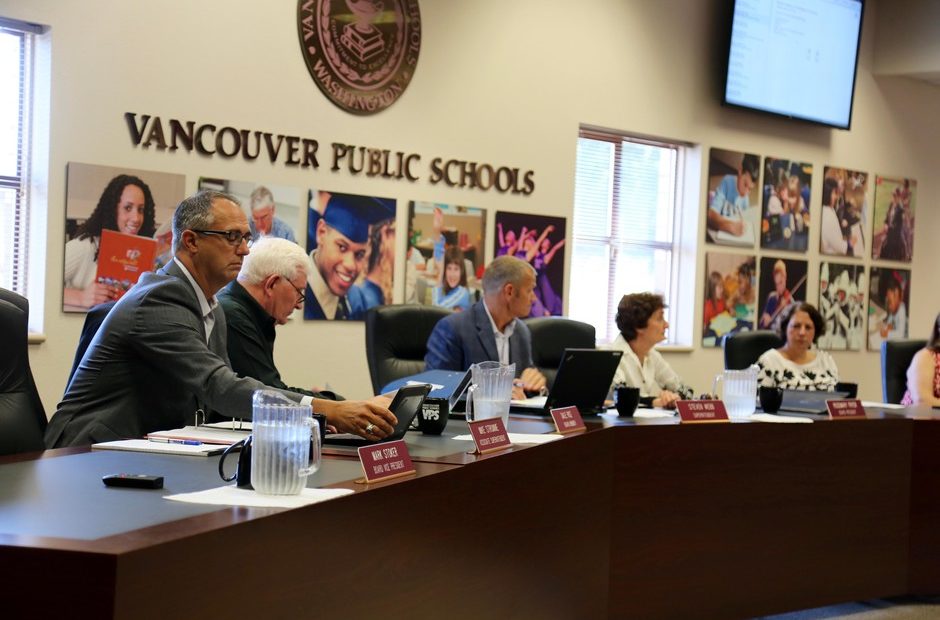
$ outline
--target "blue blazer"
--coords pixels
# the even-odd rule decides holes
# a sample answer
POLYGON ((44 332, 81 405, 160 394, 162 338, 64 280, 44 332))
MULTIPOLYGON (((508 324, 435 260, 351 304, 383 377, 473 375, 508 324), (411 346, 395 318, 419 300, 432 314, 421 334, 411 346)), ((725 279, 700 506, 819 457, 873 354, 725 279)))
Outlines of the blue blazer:
MULTIPOLYGON (((452 314, 438 322, 428 340, 425 360, 426 370, 434 370, 438 369, 464 371, 472 364, 490 360, 495 361, 499 359, 492 325, 481 300, 472 305, 469 310, 452 314)), ((513 334, 510 339, 510 363, 516 363, 516 377, 525 369, 533 366, 531 350, 531 337, 529 329, 522 321, 517 319, 513 334)))

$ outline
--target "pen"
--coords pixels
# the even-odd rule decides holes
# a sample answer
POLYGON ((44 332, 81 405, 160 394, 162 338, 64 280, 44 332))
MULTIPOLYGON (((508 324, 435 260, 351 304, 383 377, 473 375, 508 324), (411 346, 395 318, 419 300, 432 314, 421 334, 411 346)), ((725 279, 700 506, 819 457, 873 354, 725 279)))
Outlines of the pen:
POLYGON ((152 437, 148 440, 152 442, 163 443, 184 445, 188 445, 195 446, 202 445, 202 441, 193 440, 175 439, 152 437))

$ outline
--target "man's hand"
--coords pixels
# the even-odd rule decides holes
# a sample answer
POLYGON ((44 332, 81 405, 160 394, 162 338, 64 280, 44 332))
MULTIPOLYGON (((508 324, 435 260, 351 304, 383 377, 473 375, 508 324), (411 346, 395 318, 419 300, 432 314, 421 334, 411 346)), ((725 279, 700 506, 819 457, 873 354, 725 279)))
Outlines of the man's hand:
POLYGON ((653 400, 653 406, 659 408, 674 409, 676 406, 676 401, 680 400, 680 396, 677 394, 668 390, 663 390, 658 397, 653 400))
POLYGON ((520 377, 524 391, 529 392, 540 392, 546 387, 547 383, 545 376, 535 367, 531 367, 524 369, 520 377))
POLYGON ((384 403, 387 399, 383 396, 378 396, 366 401, 333 401, 317 399, 312 400, 314 411, 326 415, 328 423, 335 427, 337 431, 352 433, 371 440, 383 439, 392 433, 397 420, 384 403))

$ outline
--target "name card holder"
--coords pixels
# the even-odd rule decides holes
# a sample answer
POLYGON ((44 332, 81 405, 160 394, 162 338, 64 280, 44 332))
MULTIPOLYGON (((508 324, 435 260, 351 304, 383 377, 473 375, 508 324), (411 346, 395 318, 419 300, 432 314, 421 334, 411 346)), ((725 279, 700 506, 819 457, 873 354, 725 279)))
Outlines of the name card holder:
POLYGON ((586 427, 578 409, 574 406, 567 406, 569 407, 555 408, 551 409, 550 412, 556 427, 558 433, 562 435, 577 432, 586 431, 586 427))
POLYGON ((475 454, 486 454, 504 450, 512 446, 506 429, 501 418, 490 418, 469 422, 468 426, 476 448, 475 454))
POLYGON ((861 419, 868 419, 860 400, 854 399, 838 399, 836 400, 827 400, 826 404, 830 420, 861 419))
POLYGON ((730 421, 723 402, 720 400, 679 400, 676 404, 680 418, 680 422, 685 424, 698 423, 726 423, 730 421))
POLYGON ((389 480, 416 474, 415 468, 404 440, 358 447, 358 453, 365 477, 355 481, 358 483, 370 483, 389 480))

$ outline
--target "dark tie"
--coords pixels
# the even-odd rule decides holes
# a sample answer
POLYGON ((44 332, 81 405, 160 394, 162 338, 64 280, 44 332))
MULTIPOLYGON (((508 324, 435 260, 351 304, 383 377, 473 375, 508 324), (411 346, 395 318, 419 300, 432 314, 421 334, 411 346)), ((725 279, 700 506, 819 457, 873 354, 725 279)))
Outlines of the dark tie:
POLYGON ((340 297, 338 303, 337 308, 334 317, 335 320, 344 320, 348 319, 348 313, 346 305, 346 301, 344 297, 340 297))

